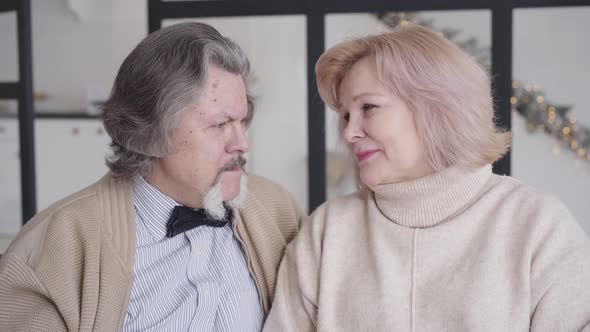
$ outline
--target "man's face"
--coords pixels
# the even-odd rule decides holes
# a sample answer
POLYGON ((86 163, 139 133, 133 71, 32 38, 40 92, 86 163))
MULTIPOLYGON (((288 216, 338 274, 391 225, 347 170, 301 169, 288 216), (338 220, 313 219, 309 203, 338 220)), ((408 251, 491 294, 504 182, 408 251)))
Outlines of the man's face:
POLYGON ((242 175, 242 167, 235 163, 249 148, 246 135, 246 129, 249 119, 245 86, 241 76, 210 65, 208 69, 208 78, 205 88, 199 98, 189 105, 182 115, 170 141, 172 145, 171 153, 156 161, 151 176, 147 179, 161 191, 181 203, 193 207, 201 207, 203 195, 219 179, 224 202, 234 198, 240 193, 240 180, 242 175))

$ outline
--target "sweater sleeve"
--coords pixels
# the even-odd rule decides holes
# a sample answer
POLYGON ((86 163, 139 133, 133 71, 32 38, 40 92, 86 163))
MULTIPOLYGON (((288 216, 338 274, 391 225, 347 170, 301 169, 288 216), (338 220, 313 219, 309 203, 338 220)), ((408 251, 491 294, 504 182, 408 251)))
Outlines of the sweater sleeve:
POLYGON ((287 332, 292 331, 303 332, 316 330, 317 318, 317 304, 319 276, 319 265, 321 254, 321 227, 324 221, 319 219, 317 212, 312 217, 304 221, 300 232, 289 245, 280 266, 278 276, 274 301, 268 317, 265 324, 264 331, 276 331, 287 332))
POLYGON ((9 254, 3 257, 0 261, 0 331, 67 331, 65 323, 57 308, 48 296, 44 286, 31 268, 18 256, 9 254))
POLYGON ((554 208, 549 221, 542 226, 537 247, 533 254, 531 265, 531 293, 532 297, 531 320, 531 331, 535 332, 544 331, 590 331, 590 241, 587 236, 567 210, 560 202, 555 200, 546 202, 546 207, 554 208))

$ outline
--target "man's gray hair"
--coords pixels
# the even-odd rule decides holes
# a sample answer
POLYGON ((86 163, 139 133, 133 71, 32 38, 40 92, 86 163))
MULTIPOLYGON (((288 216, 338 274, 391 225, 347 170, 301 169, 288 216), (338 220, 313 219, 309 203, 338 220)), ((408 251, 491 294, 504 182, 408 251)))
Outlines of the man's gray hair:
MULTIPOLYGON (((210 64, 217 66, 231 73, 241 75, 246 84, 250 68, 247 57, 237 44, 222 35, 211 26, 201 23, 180 23, 163 28, 149 35, 136 46, 123 62, 118 72, 109 99, 102 105, 104 126, 112 140, 111 145, 112 154, 105 160, 114 177, 129 179, 138 174, 148 175, 154 160, 170 152, 169 139, 177 125, 182 113, 189 104, 199 97, 207 82, 207 69, 210 64)), ((253 111, 252 99, 248 96, 248 113, 253 111)))

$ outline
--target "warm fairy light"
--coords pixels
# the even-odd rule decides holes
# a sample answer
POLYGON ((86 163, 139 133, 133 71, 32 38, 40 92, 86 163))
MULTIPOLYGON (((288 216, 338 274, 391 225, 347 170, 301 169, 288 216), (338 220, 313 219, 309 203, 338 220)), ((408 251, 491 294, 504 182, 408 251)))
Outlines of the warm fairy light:
POLYGON ((544 98, 543 96, 542 96, 537 96, 536 99, 537 103, 541 104, 542 102, 543 104, 544 98))
POLYGON ((401 19, 400 24, 402 27, 407 27, 409 23, 407 20, 402 20, 401 19))
POLYGON ((564 135, 569 135, 571 131, 572 130, 568 127, 564 127, 562 130, 564 135))
POLYGON ((585 149, 581 148, 579 149, 578 149, 577 153, 578 157, 583 157, 587 154, 586 153, 585 149))
POLYGON ((512 84, 512 86, 515 90, 516 89, 519 87, 519 83, 518 81, 514 81, 512 84))
POLYGON ((510 101, 512 105, 515 105, 517 102, 517 98, 515 97, 511 97, 510 101))
POLYGON ((569 118, 570 123, 575 124, 577 120, 576 118, 572 116, 572 117, 569 118))
POLYGON ((528 83, 525 87, 525 89, 528 93, 529 92, 532 90, 532 86, 529 84, 528 83))
POLYGON ((556 111, 555 107, 554 106, 550 106, 548 109, 549 112, 555 113, 556 111))
POLYGON ((578 148, 578 144, 576 140, 572 140, 570 143, 571 150, 572 149, 574 150, 578 148))

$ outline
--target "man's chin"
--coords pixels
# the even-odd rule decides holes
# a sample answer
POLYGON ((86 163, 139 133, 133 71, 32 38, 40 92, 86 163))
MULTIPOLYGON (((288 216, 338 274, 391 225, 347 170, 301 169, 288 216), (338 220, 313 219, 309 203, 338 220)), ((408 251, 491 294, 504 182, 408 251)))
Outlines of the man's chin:
POLYGON ((228 201, 236 198, 240 194, 241 186, 241 182, 242 174, 237 172, 226 172, 222 175, 221 179, 220 184, 222 195, 224 201, 228 201))
POLYGON ((239 196, 240 192, 239 186, 238 188, 224 189, 222 189, 222 193, 223 201, 230 201, 234 199, 239 196))
POLYGON ((246 197, 247 191, 247 176, 244 174, 242 174, 237 183, 232 182, 227 184, 225 188, 222 183, 222 191, 224 199, 232 208, 236 208, 240 207, 243 203, 246 197))

